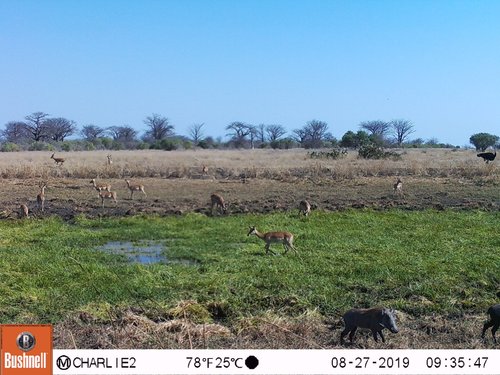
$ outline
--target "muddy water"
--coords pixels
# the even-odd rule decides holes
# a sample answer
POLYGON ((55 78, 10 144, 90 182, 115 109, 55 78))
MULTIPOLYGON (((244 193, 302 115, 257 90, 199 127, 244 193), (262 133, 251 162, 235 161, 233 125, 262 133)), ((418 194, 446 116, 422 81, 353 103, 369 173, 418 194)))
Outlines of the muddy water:
POLYGON ((98 250, 117 255, 125 256, 129 262, 133 263, 148 264, 163 263, 165 264, 172 263, 188 265, 195 265, 196 261, 189 259, 168 259, 165 251, 167 248, 165 244, 161 242, 148 240, 142 240, 137 242, 123 241, 115 241, 109 242, 102 246, 95 248, 98 250))
POLYGON ((152 241, 126 242, 118 241, 112 241, 96 249, 113 254, 125 256, 130 262, 145 264, 162 263, 166 263, 167 259, 162 253, 164 249, 164 245, 158 242, 152 241))

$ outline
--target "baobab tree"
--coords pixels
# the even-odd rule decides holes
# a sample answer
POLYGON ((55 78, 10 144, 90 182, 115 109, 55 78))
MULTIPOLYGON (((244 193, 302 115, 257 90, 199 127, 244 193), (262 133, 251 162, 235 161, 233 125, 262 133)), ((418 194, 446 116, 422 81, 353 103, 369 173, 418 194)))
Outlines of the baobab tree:
POLYGON ((414 133, 414 127, 411 121, 402 119, 397 119, 390 122, 395 140, 399 147, 400 147, 410 134, 414 133))

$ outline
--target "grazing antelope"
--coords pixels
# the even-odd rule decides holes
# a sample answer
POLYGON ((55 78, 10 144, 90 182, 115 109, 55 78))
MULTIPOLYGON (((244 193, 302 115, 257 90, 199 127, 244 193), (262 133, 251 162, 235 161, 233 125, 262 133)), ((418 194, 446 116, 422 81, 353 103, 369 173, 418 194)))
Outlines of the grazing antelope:
POLYGON ((248 236, 253 234, 266 242, 265 248, 266 250, 266 254, 269 252, 275 254, 270 248, 271 243, 282 243, 285 250, 284 254, 286 254, 289 249, 293 249, 296 253, 297 251, 293 245, 293 234, 286 232, 273 232, 261 233, 257 230, 255 226, 249 228, 248 236))
POLYGON ((342 332, 340 338, 341 344, 344 344, 344 338, 349 332, 349 338, 352 343, 353 341, 354 335, 358 327, 371 329, 375 341, 378 342, 377 333, 381 337, 383 342, 386 342, 381 330, 385 328, 389 329, 392 333, 398 333, 398 330, 395 319, 395 310, 379 307, 375 308, 365 309, 352 309, 345 313, 343 317, 345 324, 345 328, 342 332))
POLYGON ((300 200, 299 207, 300 213, 307 217, 310 213, 311 211, 311 207, 310 203, 306 200, 302 200, 301 202, 300 200))
POLYGON ((107 163, 108 165, 112 165, 113 164, 112 157, 109 153, 107 156, 107 163))
POLYGON ((133 197, 134 190, 135 191, 141 191, 147 198, 147 194, 145 193, 144 186, 141 184, 139 184, 131 185, 129 180, 125 180, 125 181, 127 184, 127 186, 131 193, 130 198, 131 200, 133 197))
POLYGON ((65 161, 65 159, 63 158, 56 158, 54 157, 55 153, 53 153, 51 157, 54 161, 55 161, 56 165, 62 165, 65 161))
POLYGON ((396 194, 399 196, 404 196, 403 189, 403 184, 401 179, 399 177, 398 179, 394 185, 393 186, 393 192, 396 196, 396 194))
POLYGON ((222 196, 218 194, 214 193, 211 196, 211 211, 213 215, 214 210, 215 206, 219 210, 221 214, 225 214, 227 211, 227 207, 222 196))
POLYGON ((106 190, 106 191, 110 192, 111 190, 111 185, 109 184, 103 184, 97 185, 95 179, 93 179, 89 182, 92 183, 95 190, 99 192, 106 190))
POLYGON ((22 204, 20 206, 20 217, 30 218, 29 217, 29 210, 27 206, 28 205, 22 204))
POLYGON ((42 212, 44 212, 45 194, 45 189, 47 186, 46 182, 44 182, 39 185, 40 189, 40 193, 37 196, 37 203, 39 210, 40 208, 42 212))
POLYGON ((116 196, 117 198, 116 192, 113 191, 113 192, 105 190, 99 192, 99 196, 101 199, 102 204, 102 208, 104 208, 104 200, 107 199, 112 199, 117 205, 117 201, 116 196))

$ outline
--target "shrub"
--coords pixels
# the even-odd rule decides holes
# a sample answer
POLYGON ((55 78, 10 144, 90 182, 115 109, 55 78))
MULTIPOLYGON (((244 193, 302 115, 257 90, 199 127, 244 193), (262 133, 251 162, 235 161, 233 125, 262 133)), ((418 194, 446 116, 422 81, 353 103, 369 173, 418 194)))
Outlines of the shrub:
POLYGON ((69 142, 63 142, 62 141, 61 146, 62 151, 66 151, 67 152, 72 150, 72 144, 69 142))
POLYGON ((139 150, 145 150, 150 148, 150 147, 149 143, 145 142, 141 142, 137 144, 136 149, 139 150))
POLYGON ((345 149, 341 149, 335 148, 330 151, 331 152, 323 151, 313 151, 308 153, 309 157, 313 158, 314 159, 337 159, 345 157, 347 154, 347 150, 345 149))
POLYGON ((55 151, 55 149, 53 145, 45 142, 34 142, 29 146, 28 150, 31 151, 55 151))
POLYGON ((174 141, 169 139, 163 139, 159 141, 154 142, 156 143, 151 144, 150 149, 156 149, 168 151, 176 150, 178 148, 178 144, 174 141))
POLYGON ((3 144, 2 143, 1 150, 3 152, 15 152, 20 151, 20 147, 16 144, 11 142, 7 142, 3 144))
POLYGON ((384 151, 383 147, 381 147, 371 143, 372 144, 367 144, 360 147, 358 153, 358 157, 366 159, 387 159, 400 160, 402 156, 397 153, 392 151, 384 151))

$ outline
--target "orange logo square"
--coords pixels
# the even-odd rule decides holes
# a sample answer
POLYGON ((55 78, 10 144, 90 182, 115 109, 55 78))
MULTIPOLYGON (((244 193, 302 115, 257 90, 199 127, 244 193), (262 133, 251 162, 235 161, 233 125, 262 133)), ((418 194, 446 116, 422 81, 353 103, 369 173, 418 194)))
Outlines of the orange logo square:
POLYGON ((0 362, 0 375, 52 375, 52 325, 0 325, 0 351, 1 355, 0 362))

